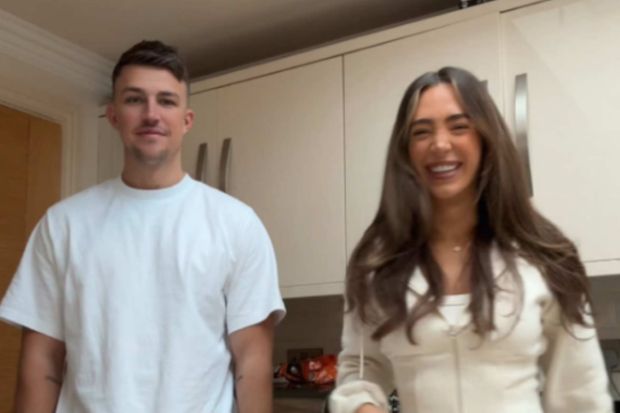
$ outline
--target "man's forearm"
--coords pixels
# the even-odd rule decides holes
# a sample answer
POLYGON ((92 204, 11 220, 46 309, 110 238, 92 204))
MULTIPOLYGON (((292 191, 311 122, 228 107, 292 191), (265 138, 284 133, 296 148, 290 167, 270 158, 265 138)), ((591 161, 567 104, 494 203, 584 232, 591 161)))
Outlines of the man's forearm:
POLYGON ((64 376, 65 351, 62 343, 32 331, 25 330, 22 342, 22 352, 20 360, 15 403, 15 413, 53 413, 57 405, 64 376))
POLYGON ((231 334, 229 339, 233 357, 235 377, 235 386, 238 410, 239 413, 272 413, 272 400, 273 396, 272 383, 273 368, 272 363, 273 339, 274 323, 272 318, 268 317, 260 323, 237 331, 231 334))
POLYGON ((258 360, 254 363, 248 363, 236 372, 235 379, 235 386, 239 413, 272 413, 272 398, 273 398, 271 365, 264 360, 258 360))
POLYGON ((62 374, 55 374, 55 372, 41 370, 37 372, 30 372, 26 374, 21 374, 18 381, 16 396, 15 413, 54 413, 57 404, 62 384, 62 374))

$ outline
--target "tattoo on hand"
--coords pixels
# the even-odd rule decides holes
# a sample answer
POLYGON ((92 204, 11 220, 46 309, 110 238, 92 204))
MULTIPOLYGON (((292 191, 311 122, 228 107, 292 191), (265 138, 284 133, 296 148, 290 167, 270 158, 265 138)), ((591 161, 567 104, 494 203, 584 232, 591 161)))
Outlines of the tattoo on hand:
POLYGON ((62 380, 48 375, 49 376, 45 376, 45 378, 46 380, 58 385, 59 386, 63 385, 62 384, 62 380))

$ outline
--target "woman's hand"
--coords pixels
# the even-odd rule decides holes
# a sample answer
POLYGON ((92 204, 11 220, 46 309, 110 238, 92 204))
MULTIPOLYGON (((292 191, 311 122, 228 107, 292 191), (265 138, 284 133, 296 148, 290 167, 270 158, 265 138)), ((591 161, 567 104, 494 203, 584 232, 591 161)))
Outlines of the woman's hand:
POLYGON ((357 409, 356 413, 387 413, 384 410, 374 405, 370 404, 365 404, 361 406, 361 407, 357 409))

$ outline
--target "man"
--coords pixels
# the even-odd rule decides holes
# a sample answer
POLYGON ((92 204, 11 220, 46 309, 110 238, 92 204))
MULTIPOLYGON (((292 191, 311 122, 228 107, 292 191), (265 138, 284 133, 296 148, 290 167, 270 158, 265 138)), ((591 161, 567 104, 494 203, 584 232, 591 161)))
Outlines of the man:
POLYGON ((277 284, 277 271, 272 247, 265 229, 249 206, 192 179, 182 171, 180 150, 183 136, 191 128, 194 114, 188 107, 188 72, 173 48, 156 41, 142 41, 123 54, 113 71, 113 99, 107 110, 107 117, 120 134, 125 150, 122 176, 72 196, 49 209, 32 234, 16 274, 0 308, 0 317, 24 328, 15 410, 20 413, 177 412, 227 413, 233 411, 234 395, 239 413, 271 413, 271 360, 274 325, 285 315, 277 284))

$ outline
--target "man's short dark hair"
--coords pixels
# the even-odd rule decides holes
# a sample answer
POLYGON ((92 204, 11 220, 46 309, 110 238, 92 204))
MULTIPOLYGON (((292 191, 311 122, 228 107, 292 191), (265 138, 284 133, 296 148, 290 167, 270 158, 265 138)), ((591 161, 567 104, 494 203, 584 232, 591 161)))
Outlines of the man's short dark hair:
POLYGON ((168 70, 178 81, 183 82, 189 86, 189 76, 187 68, 185 64, 178 54, 177 49, 160 41, 151 41, 143 40, 133 46, 122 54, 113 70, 112 77, 112 85, 114 86, 124 67, 130 65, 137 65, 148 66, 168 70))

